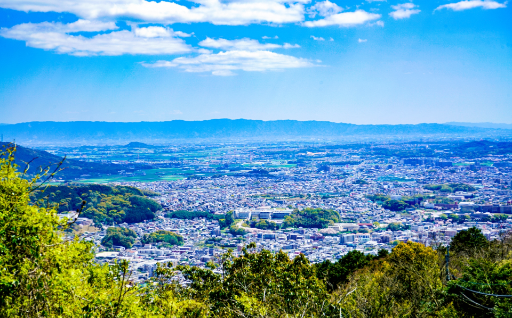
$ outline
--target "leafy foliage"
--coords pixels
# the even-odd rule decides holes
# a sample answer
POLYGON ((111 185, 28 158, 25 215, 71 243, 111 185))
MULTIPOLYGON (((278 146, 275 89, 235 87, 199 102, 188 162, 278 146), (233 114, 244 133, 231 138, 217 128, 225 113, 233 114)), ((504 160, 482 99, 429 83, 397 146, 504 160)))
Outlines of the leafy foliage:
POLYGON ((458 192, 456 191, 471 192, 475 191, 477 190, 473 186, 462 183, 449 183, 451 184, 446 184, 428 185, 422 186, 426 189, 434 191, 449 192, 458 192))
POLYGON ((279 226, 274 222, 269 221, 265 220, 261 220, 257 222, 256 221, 252 221, 250 225, 251 227, 264 230, 275 230, 279 228, 279 226))
POLYGON ((378 262, 366 267, 352 276, 347 284, 340 290, 341 306, 345 309, 346 316, 353 317, 450 317, 447 313, 451 307, 443 302, 442 295, 443 286, 441 279, 441 270, 438 264, 438 254, 432 248, 416 243, 409 242, 399 244, 389 256, 378 262))
POLYGON ((230 234, 234 235, 235 236, 239 236, 247 234, 247 231, 245 229, 238 227, 235 225, 231 225, 229 229, 230 234))
POLYGON ((103 238, 101 242, 103 246, 111 248, 114 246, 121 246, 127 248, 131 248, 135 241, 137 237, 136 233, 132 230, 127 228, 119 227, 111 227, 107 229, 106 234, 103 238))
POLYGON ((405 203, 404 201, 392 200, 387 200, 382 203, 382 207, 389 210, 397 212, 400 211, 402 211, 409 207, 409 204, 405 203))
POLYGON ((333 210, 323 209, 318 209, 307 208, 302 210, 294 210, 291 215, 287 216, 286 217, 283 223, 283 227, 292 227, 315 228, 327 228, 330 224, 340 222, 340 217, 338 212, 333 210))
POLYGON ((0 157, 0 317, 117 317, 135 314, 134 310, 137 300, 127 286, 128 278, 127 261, 110 265, 98 265, 93 262, 92 244, 78 239, 64 241, 61 230, 69 226, 68 219, 59 219, 53 205, 43 208, 30 203, 30 194, 42 186, 37 185, 43 175, 36 176, 33 180, 29 181, 23 178, 14 162, 15 149, 11 148, 0 157))
POLYGON ((381 194, 376 194, 374 195, 366 195, 366 197, 370 200, 374 202, 376 202, 380 204, 385 201, 390 199, 389 197, 381 194))
POLYGON ((472 255, 480 249, 488 245, 488 242, 486 238, 482 233, 481 230, 474 227, 458 232, 453 238, 450 247, 451 252, 457 254, 464 253, 470 255, 472 255))
POLYGON ((230 211, 225 214, 225 218, 223 219, 219 219, 219 225, 221 229, 227 228, 232 226, 234 222, 233 213, 234 212, 230 211))
POLYGON ((226 215, 215 214, 207 212, 201 211, 193 211, 189 212, 189 211, 180 210, 178 211, 174 211, 166 214, 166 217, 171 218, 182 219, 186 219, 188 220, 196 218, 205 218, 209 220, 218 220, 226 217, 224 216, 226 215))
POLYGON ((471 192, 476 191, 476 188, 470 185, 469 185, 462 183, 450 183, 448 186, 453 189, 454 192, 460 191, 467 192, 471 192))
POLYGON ((324 280, 327 287, 331 290, 335 290, 343 284, 347 283, 349 276, 359 269, 361 269, 368 265, 374 258, 372 255, 366 255, 358 251, 351 251, 334 263, 328 260, 315 264, 317 276, 319 279, 324 280))
POLYGON ((141 242, 145 244, 155 243, 159 243, 162 242, 166 244, 164 245, 171 245, 169 246, 178 245, 183 245, 184 239, 183 241, 183 237, 173 232, 169 231, 162 230, 158 230, 150 234, 146 234, 142 237, 141 242))
POLYGON ((403 225, 402 223, 391 223, 387 225, 387 230, 395 231, 406 230, 410 228, 410 226, 403 225))
POLYGON ((43 191, 35 191, 31 197, 33 202, 48 202, 51 204, 58 204, 58 211, 61 212, 73 211, 79 209, 83 201, 87 202, 84 210, 81 216, 93 219, 96 223, 108 224, 125 222, 130 223, 135 223, 155 218, 155 212, 162 209, 160 204, 152 200, 145 197, 142 191, 134 187, 118 186, 114 187, 110 186, 93 184, 95 185, 71 186, 49 186, 43 191))
POLYGON ((297 317, 301 315, 305 317, 312 317, 322 314, 327 317, 339 317, 339 311, 335 305, 329 302, 330 296, 321 280, 316 277, 315 269, 302 254, 291 261, 283 251, 275 254, 265 250, 256 253, 250 251, 255 247, 254 243, 243 250, 242 256, 234 259, 230 252, 225 255, 221 264, 222 275, 211 270, 191 267, 178 267, 191 282, 190 287, 184 292, 195 301, 208 303, 213 317, 297 317))

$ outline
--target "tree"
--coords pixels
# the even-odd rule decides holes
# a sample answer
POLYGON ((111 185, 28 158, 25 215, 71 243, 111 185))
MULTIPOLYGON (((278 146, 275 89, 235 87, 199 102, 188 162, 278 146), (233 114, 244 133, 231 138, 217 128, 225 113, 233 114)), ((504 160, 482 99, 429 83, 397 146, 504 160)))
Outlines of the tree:
POLYGON ((234 223, 233 213, 234 212, 230 211, 225 214, 225 218, 223 219, 219 219, 219 225, 221 228, 222 229, 229 227, 234 223))
POLYGON ((452 220, 454 222, 460 222, 461 220, 460 216, 456 214, 453 213, 449 215, 448 218, 452 220))
POLYGON ((306 208, 302 210, 294 210, 291 215, 286 217, 283 223, 283 228, 290 227, 318 228, 327 228, 331 223, 335 223, 340 221, 339 213, 336 211, 328 209, 318 209, 306 208))
POLYGON ((143 192, 137 188, 121 186, 110 187, 110 186, 93 184, 93 185, 50 186, 31 192, 31 198, 32 202, 38 202, 41 206, 47 203, 54 204, 60 204, 55 208, 62 213, 79 209, 84 199, 87 203, 82 216, 92 219, 99 225, 125 222, 130 223, 134 223, 155 218, 155 212, 162 209, 160 204, 144 196, 148 192, 143 192))
POLYGON ((400 211, 402 211, 409 207, 409 204, 406 203, 402 201, 394 200, 388 200, 383 202, 382 207, 389 210, 397 212, 400 211))
POLYGON ((399 223, 391 223, 387 225, 387 230, 396 231, 405 230, 410 228, 410 226, 406 225, 405 227, 403 224, 399 223))
POLYGON ((103 246, 111 248, 114 246, 122 246, 126 248, 130 248, 134 243, 137 236, 133 230, 127 228, 119 227, 111 227, 107 229, 106 234, 103 238, 101 242, 103 246))
POLYGON ((329 317, 339 317, 339 309, 329 301, 331 297, 325 288, 323 282, 316 277, 315 270, 304 255, 300 254, 292 260, 285 253, 281 252, 274 254, 269 251, 254 252, 256 244, 252 243, 244 248, 241 256, 234 259, 229 251, 221 261, 220 274, 211 270, 185 266, 178 268, 191 283, 189 288, 186 292, 192 299, 209 305, 213 317, 329 317))
POLYGON ((487 246, 488 245, 488 241, 484 235, 482 234, 481 230, 474 227, 467 230, 463 230, 456 234, 453 238, 450 245, 450 252, 456 254, 464 253, 469 256, 474 254, 477 250, 487 246))
POLYGON ((169 231, 162 230, 158 230, 150 234, 146 234, 145 233, 141 240, 142 244, 158 243, 162 242, 166 245, 172 246, 177 245, 183 245, 184 239, 183 241, 183 237, 173 232, 169 231))
POLYGON ((247 231, 242 228, 239 227, 233 224, 233 225, 230 226, 229 230, 230 234, 234 235, 235 236, 239 236, 247 234, 247 231))
POLYGON ((476 188, 470 185, 469 185, 462 183, 450 183, 448 186, 454 190, 452 191, 458 192, 456 191, 471 192, 476 191, 476 188))
POLYGON ((357 270, 363 268, 369 264, 374 258, 372 255, 366 255, 358 251, 350 251, 335 263, 328 260, 315 264, 317 276, 319 279, 324 280, 327 287, 331 291, 336 289, 340 286, 348 281, 348 277, 357 270))
POLYGON ((442 296, 443 286, 441 280, 441 269, 438 264, 438 255, 433 249, 418 243, 409 242, 400 244, 394 248, 392 253, 382 260, 372 263, 373 266, 367 266, 353 275, 348 283, 339 291, 338 298, 345 312, 344 316, 357 317, 427 317, 431 316, 446 317, 455 316, 451 307, 443 302, 442 296))
POLYGON ((111 265, 98 265, 93 262, 93 244, 79 239, 63 239, 62 232, 73 222, 66 218, 60 220, 55 205, 41 207, 30 202, 30 194, 44 187, 41 183, 48 170, 30 180, 23 179, 23 174, 18 172, 14 160, 15 148, 9 148, 6 153, 0 154, 0 317, 77 317, 81 316, 102 317, 136 316, 136 288, 128 289, 129 272, 127 262, 122 262, 111 265))

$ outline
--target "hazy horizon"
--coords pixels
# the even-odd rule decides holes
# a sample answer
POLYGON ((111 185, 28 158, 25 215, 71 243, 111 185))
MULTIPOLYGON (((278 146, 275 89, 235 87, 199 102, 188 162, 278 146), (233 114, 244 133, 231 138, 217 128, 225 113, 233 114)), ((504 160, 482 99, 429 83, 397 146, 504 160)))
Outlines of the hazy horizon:
POLYGON ((190 122, 197 121, 197 122, 213 120, 250 120, 267 122, 276 121, 291 121, 306 122, 310 121, 319 122, 326 122, 339 124, 362 125, 414 125, 429 124, 452 125, 467 125, 471 127, 494 128, 501 128, 498 126, 511 126, 503 129, 512 129, 512 123, 494 122, 426 122, 412 123, 390 124, 383 123, 363 124, 359 124, 347 122, 339 122, 327 120, 306 120, 284 119, 270 119, 266 120, 246 118, 212 118, 210 119, 196 120, 176 119, 170 120, 138 121, 120 121, 110 120, 112 121, 104 120, 75 120, 59 121, 55 120, 41 121, 38 120, 34 121, 28 121, 9 123, 0 123, 0 125, 5 125, 28 124, 32 122, 54 122, 58 123, 81 122, 94 122, 117 123, 141 123, 145 122, 152 123, 175 121, 173 120, 190 122))

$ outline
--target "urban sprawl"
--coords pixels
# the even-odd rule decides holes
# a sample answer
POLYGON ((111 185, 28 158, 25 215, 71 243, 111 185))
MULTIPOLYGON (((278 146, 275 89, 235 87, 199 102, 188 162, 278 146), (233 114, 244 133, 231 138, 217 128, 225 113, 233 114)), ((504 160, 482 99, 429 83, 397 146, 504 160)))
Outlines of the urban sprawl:
MULTIPOLYGON (((74 151, 79 159, 123 164, 118 173, 126 178, 110 184, 131 186, 159 193, 154 199, 164 207, 154 220, 131 224, 124 223, 113 226, 132 229, 139 238, 160 230, 173 232, 183 237, 183 245, 144 244, 138 239, 131 248, 101 246, 101 242, 111 224, 97 231, 84 231, 83 237, 97 244, 97 262, 110 262, 120 258, 129 260, 137 281, 143 281, 152 275, 158 263, 204 266, 209 262, 219 262, 220 257, 230 249, 236 257, 249 242, 255 242, 258 249, 265 249, 275 252, 282 250, 292 258, 301 253, 312 262, 335 261, 353 249, 376 255, 380 249, 390 250, 400 242, 412 241, 431 246, 440 244, 447 245, 458 232, 471 227, 478 227, 488 239, 499 239, 502 232, 512 229, 511 208, 512 156, 491 151, 494 146, 477 142, 478 153, 463 157, 456 150, 471 142, 460 141, 457 148, 445 146, 451 143, 417 143, 343 146, 282 144, 266 145, 221 145, 216 148, 197 146, 146 148, 133 151, 127 159, 108 159, 113 150, 93 149, 86 155, 74 151), (309 209, 334 210, 339 217, 322 227, 287 226, 294 213, 309 209), (148 172, 130 169, 130 163, 146 164, 162 171, 173 167, 174 180, 138 181, 136 176, 143 176, 148 172), (200 217, 189 219, 167 217, 175 211, 204 212, 213 215, 232 215, 233 221, 230 227, 221 228, 217 218, 200 217), (168 160, 148 158, 160 149, 170 149, 177 154, 168 160), (201 155, 189 156, 183 154, 192 151, 201 155)), ((91 220, 79 218, 76 223, 80 227, 91 225, 91 220)))

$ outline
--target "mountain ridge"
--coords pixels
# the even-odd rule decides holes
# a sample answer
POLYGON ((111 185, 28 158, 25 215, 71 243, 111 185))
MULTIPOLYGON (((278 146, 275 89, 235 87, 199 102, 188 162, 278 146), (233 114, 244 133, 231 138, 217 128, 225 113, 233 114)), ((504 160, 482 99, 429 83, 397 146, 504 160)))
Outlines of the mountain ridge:
POLYGON ((335 139, 383 137, 392 138, 405 138, 435 136, 439 137, 492 136, 512 135, 512 130, 462 126, 443 124, 412 124, 390 125, 361 125, 323 121, 310 121, 280 120, 272 121, 237 119, 213 119, 201 121, 188 121, 180 120, 157 122, 109 122, 87 121, 61 122, 33 122, 4 125, 0 126, 0 133, 4 135, 4 141, 10 141, 14 140, 28 144, 47 143, 103 143, 120 144, 134 141, 141 142, 162 143, 179 140, 206 139, 248 139, 273 140, 315 138, 326 138, 335 139))
POLYGON ((503 129, 512 129, 512 124, 501 123, 481 122, 476 123, 464 122, 448 122, 444 124, 455 126, 473 127, 482 128, 503 129))

